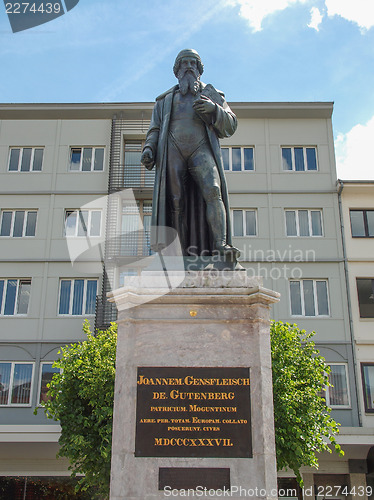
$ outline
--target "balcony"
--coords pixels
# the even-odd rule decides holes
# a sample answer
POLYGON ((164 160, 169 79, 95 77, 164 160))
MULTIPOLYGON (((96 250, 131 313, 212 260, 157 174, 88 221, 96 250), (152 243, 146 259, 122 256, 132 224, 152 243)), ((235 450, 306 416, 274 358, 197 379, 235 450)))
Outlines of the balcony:
POLYGON ((152 189, 154 184, 155 174, 154 170, 150 171, 141 165, 119 165, 112 168, 109 183, 109 192, 112 193, 126 188, 141 189, 152 189))
POLYGON ((116 305, 107 301, 106 297, 101 296, 97 296, 96 299, 95 329, 95 331, 100 330, 104 330, 109 327, 111 322, 117 321, 118 315, 116 305))

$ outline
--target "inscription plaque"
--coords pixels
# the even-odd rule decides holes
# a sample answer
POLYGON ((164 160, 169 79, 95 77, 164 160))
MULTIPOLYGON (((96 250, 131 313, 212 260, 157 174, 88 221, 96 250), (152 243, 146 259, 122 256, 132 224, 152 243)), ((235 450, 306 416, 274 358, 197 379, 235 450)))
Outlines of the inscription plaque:
POLYGON ((139 367, 137 379, 137 397, 135 451, 135 457, 179 457, 248 458, 252 457, 249 368, 225 367, 139 367))
POLYGON ((167 487, 179 490, 197 489, 199 487, 207 488, 209 490, 219 490, 230 489, 230 468, 198 468, 176 467, 174 468, 159 468, 159 490, 163 490, 167 487))

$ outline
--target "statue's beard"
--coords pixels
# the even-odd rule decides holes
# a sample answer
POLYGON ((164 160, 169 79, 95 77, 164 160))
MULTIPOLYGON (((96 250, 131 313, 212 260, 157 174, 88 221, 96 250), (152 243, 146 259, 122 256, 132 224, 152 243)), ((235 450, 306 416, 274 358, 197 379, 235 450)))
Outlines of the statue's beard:
POLYGON ((177 76, 179 83, 180 92, 185 96, 189 91, 192 95, 196 95, 200 88, 200 82, 199 78, 200 78, 199 74, 193 70, 178 70, 177 76))

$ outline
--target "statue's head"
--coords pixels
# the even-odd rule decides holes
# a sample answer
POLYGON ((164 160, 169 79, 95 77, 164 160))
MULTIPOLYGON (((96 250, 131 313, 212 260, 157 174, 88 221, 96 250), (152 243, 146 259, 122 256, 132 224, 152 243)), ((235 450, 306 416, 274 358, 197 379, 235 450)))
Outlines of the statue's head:
POLYGON ((185 49, 181 51, 180 51, 176 58, 173 69, 175 75, 178 79, 178 75, 180 68, 181 63, 184 58, 192 58, 196 60, 196 66, 200 76, 202 75, 204 68, 200 57, 197 51, 193 49, 185 49))

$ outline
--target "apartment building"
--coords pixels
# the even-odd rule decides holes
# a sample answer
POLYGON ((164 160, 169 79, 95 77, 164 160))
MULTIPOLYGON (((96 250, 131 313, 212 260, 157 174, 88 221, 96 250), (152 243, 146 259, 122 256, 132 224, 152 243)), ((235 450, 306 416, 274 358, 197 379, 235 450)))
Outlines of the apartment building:
MULTIPOLYGON (((153 260, 149 239, 154 174, 140 165, 140 157, 152 110, 153 103, 0 105, 0 363, 2 390, 0 394, 0 475, 8 477, 68 477, 66 460, 55 460, 59 427, 40 412, 35 416, 33 410, 44 396, 47 383, 53 372, 52 364, 60 346, 83 339, 81 326, 86 316, 97 329, 116 319, 116 310, 106 300, 106 292, 125 284, 127 276, 137 274, 153 260)), ((316 330, 315 342, 332 369, 331 376, 334 387, 326 391, 327 402, 333 409, 333 417, 342 424, 341 442, 346 454, 345 459, 326 454, 320 458, 320 470, 303 470, 305 484, 324 487, 327 483, 344 486, 364 484, 366 457, 363 446, 368 446, 372 436, 361 429, 362 388, 358 378, 357 354, 352 339, 343 244, 342 240, 331 120, 333 103, 230 103, 239 120, 238 130, 232 137, 221 142, 230 200, 234 245, 241 249, 241 263, 250 275, 263 276, 265 286, 281 293, 281 301, 273 309, 273 319, 296 323, 307 331, 316 330)), ((280 472, 280 484, 292 484, 292 473, 280 472)))

